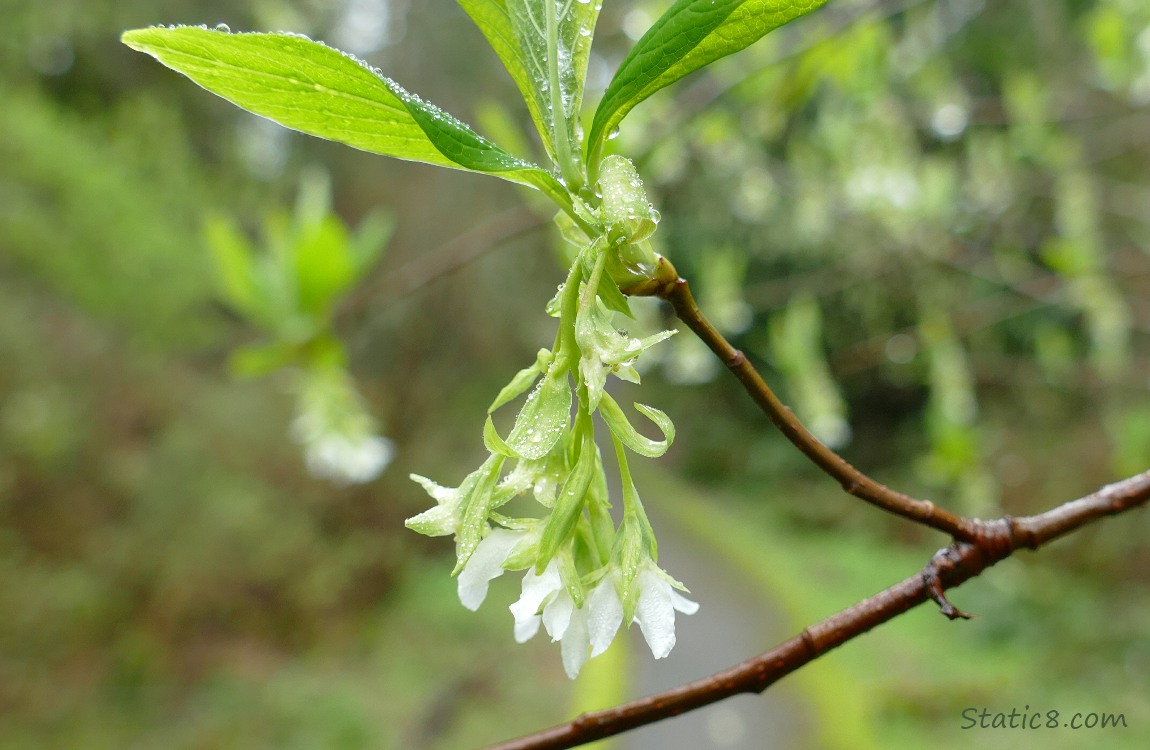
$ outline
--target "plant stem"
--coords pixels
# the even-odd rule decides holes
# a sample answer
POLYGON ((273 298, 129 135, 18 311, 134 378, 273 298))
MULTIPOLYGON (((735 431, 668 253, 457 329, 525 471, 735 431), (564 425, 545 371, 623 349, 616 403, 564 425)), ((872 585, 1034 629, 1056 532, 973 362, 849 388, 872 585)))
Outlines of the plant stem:
MULTIPOLYGON (((611 708, 583 714, 570 722, 528 736, 491 746, 488 750, 558 750, 577 746, 684 713, 741 693, 761 693, 771 685, 833 649, 933 598, 929 576, 919 573, 808 628, 773 649, 706 678, 658 694, 611 708)), ((1128 511, 1150 502, 1150 471, 1108 486, 1092 494, 1034 516, 977 522, 977 544, 957 543, 948 548, 949 555, 936 557, 928 568, 947 588, 957 587, 1022 548, 1034 549, 1099 519, 1128 511)))
POLYGON ((916 499, 885 486, 860 471, 816 438, 778 398, 742 352, 734 348, 707 319, 696 304, 685 279, 680 278, 670 262, 660 256, 656 275, 636 286, 622 291, 627 294, 659 297, 669 302, 679 317, 735 375, 755 402, 786 438, 823 471, 840 483, 844 491, 886 511, 946 533, 956 540, 971 542, 977 537, 977 524, 972 520, 947 511, 928 501, 916 499))

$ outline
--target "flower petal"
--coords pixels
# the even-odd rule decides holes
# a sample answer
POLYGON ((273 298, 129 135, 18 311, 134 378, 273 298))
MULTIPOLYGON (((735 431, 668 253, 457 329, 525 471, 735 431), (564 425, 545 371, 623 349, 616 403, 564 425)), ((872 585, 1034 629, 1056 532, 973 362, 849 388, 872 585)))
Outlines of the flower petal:
POLYGON ((674 609, 687 615, 694 615, 698 610, 700 605, 698 603, 688 599, 680 594, 672 588, 670 591, 670 597, 674 609))
POLYGON ((463 605, 473 611, 477 610, 486 597, 490 581, 501 575, 504 571, 502 565, 516 544, 523 538, 524 532, 498 528, 489 533, 479 544, 458 576, 458 595, 463 605))
POLYGON ((648 570, 644 570, 639 575, 636 582, 640 588, 635 617, 655 659, 665 658, 674 647, 676 640, 674 625, 674 611, 670 596, 670 585, 648 570))
POLYGON ((591 657, 593 658, 603 653, 609 647, 622 623, 623 617, 623 608, 611 576, 606 576, 591 592, 585 605, 587 612, 587 627, 592 648, 591 657))
POLYGON ((515 628, 516 640, 521 643, 531 638, 537 633, 540 620, 539 612, 544 603, 563 587, 556 562, 552 561, 540 576, 529 570, 523 577, 521 598, 509 607, 515 619, 515 628))
POLYGON ((565 630, 561 645, 561 653, 565 671, 569 679, 575 679, 588 658, 588 629, 585 610, 576 610, 565 630))
POLYGON ((575 610, 574 602, 565 588, 543 608, 542 618, 544 626, 554 642, 563 639, 572 621, 572 615, 575 610))

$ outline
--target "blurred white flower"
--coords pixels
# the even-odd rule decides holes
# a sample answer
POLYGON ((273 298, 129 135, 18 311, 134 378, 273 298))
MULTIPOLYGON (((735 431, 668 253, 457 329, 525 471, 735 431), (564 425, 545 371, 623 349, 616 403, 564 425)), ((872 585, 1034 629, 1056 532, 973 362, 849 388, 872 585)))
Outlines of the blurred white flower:
POLYGON ((318 366, 301 371, 297 385, 297 415, 291 426, 292 437, 304 447, 307 470, 314 476, 342 484, 364 483, 373 480, 385 470, 394 456, 394 444, 385 437, 375 434, 375 421, 368 413, 348 373, 340 367, 318 366))
POLYGON ((368 482, 378 477, 391 461, 394 454, 392 441, 380 436, 368 435, 357 439, 338 434, 329 434, 305 443, 305 458, 308 471, 314 476, 342 484, 354 484, 368 482))

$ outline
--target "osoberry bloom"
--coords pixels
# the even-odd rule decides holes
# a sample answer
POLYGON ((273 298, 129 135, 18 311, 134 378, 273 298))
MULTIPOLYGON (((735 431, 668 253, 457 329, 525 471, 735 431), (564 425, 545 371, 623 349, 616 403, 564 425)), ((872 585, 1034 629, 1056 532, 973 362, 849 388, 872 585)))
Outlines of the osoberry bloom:
POLYGON ((522 597, 509 608, 515 618, 515 635, 518 642, 523 643, 537 635, 541 621, 553 641, 560 641, 564 669, 569 678, 576 678, 587 659, 603 653, 613 640, 623 620, 623 607, 610 576, 605 576, 586 597, 582 607, 577 606, 563 582, 557 562, 553 560, 540 576, 531 571, 524 576, 522 597))
POLYGON ((682 587, 648 558, 636 576, 634 585, 638 587, 638 593, 635 618, 654 657, 660 660, 668 655, 676 643, 675 624, 675 611, 691 616, 699 609, 698 603, 688 599, 674 589, 682 587))

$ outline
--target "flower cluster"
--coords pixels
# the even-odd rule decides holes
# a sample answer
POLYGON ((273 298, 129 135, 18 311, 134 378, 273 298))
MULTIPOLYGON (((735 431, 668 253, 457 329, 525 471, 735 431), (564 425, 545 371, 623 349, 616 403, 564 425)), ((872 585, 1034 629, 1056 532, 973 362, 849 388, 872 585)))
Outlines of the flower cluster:
POLYGON ((311 367, 296 373, 297 413, 291 427, 292 437, 304 447, 307 469, 314 476, 340 484, 356 484, 371 481, 381 474, 392 460, 394 449, 390 440, 377 434, 375 420, 368 414, 348 372, 340 366, 324 364, 311 367))
POLYGON ((699 606, 679 593, 686 589, 657 565, 655 537, 629 472, 628 452, 654 458, 666 452, 674 438, 674 426, 662 411, 637 403, 634 407, 661 430, 661 441, 641 435, 606 389, 608 375, 639 383, 635 360, 674 331, 638 338, 617 330, 612 322, 615 313, 630 313, 617 279, 629 281, 654 267, 654 255, 646 241, 657 219, 628 163, 609 170, 595 232, 568 232, 580 248, 564 284, 547 310, 560 319, 555 345, 538 353, 534 364, 518 373, 493 401, 489 414, 526 393, 526 399, 505 439, 489 417, 483 433, 489 457, 454 489, 413 474, 437 505, 406 521, 409 528, 431 536, 453 535, 456 541, 458 590, 461 603, 474 611, 485 600, 490 582, 507 571, 523 571, 521 598, 511 605, 516 641, 525 642, 543 628, 554 641, 560 641, 565 672, 574 679, 587 659, 605 652, 622 625, 638 624, 655 658, 666 657, 675 644, 675 613, 693 614, 699 606), (612 517, 603 462, 595 437, 596 413, 609 430, 621 476, 623 508, 618 525, 612 517), (541 510, 538 516, 508 516, 500 512, 512 499, 530 495, 541 510), (613 194, 638 184, 640 199, 613 194))

